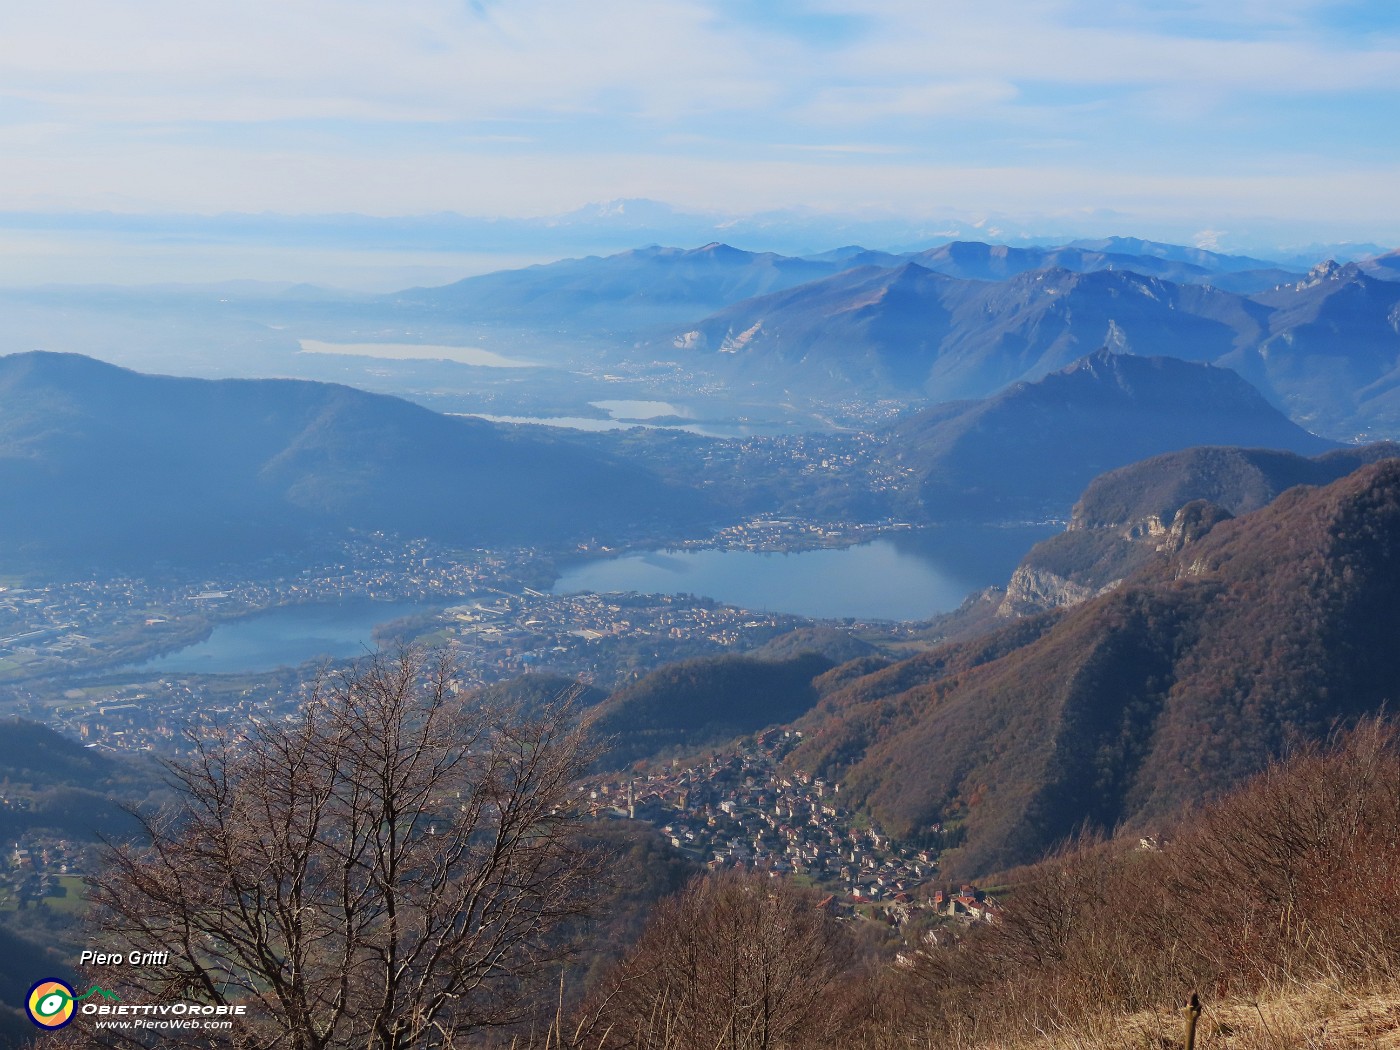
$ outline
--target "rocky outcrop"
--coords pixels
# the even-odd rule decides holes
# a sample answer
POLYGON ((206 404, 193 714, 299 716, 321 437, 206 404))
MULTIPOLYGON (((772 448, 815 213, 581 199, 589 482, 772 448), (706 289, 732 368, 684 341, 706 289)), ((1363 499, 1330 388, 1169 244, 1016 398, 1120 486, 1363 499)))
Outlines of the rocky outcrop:
POLYGON ((1233 517, 1228 511, 1206 500, 1193 500, 1179 509, 1157 550, 1167 554, 1173 554, 1206 535, 1214 526, 1233 517))
POLYGON ((1039 612, 1076 605, 1112 588, 1119 581, 1112 581, 1100 587, 1087 586, 1045 569, 1022 565, 1013 574, 997 610, 998 617, 1033 615, 1039 612))
POLYGON ((1230 513, 1205 499, 1190 501, 1178 510, 1168 526, 1153 514, 1137 521, 1094 529, 1080 528, 1037 545, 1015 571, 996 610, 1000 618, 1024 616, 1083 603, 1116 587, 1122 579, 1156 556, 1174 554, 1205 536, 1218 523, 1233 518, 1230 513))

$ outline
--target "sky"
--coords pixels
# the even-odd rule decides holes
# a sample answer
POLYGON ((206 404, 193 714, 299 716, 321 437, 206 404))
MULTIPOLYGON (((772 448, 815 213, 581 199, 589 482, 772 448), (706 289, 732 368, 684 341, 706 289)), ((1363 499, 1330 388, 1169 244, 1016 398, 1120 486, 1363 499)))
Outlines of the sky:
POLYGON ((1000 227, 1157 236, 1221 247, 1342 241, 1400 244, 1400 135, 1394 130, 1400 79, 1400 4, 1387 0, 592 0, 51 0, 0 6, 0 213, 229 213, 546 216, 617 198, 657 199, 682 210, 743 215, 774 209, 971 221, 994 216, 1000 227))

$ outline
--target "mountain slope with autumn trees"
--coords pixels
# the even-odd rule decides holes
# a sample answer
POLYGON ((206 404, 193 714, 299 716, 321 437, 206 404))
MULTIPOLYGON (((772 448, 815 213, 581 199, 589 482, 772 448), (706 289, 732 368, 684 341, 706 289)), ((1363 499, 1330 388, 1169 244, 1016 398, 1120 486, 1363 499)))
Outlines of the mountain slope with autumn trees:
POLYGON ((981 873, 1034 859, 1077 829, 1144 821, 1224 789, 1261 768, 1295 737, 1318 737, 1334 724, 1380 708, 1391 700, 1400 671, 1400 655, 1392 641, 1400 627, 1400 556, 1400 460, 1371 464, 1324 488, 1295 487, 1254 513, 1223 521, 1112 591, 1068 611, 1016 621, 987 637, 944 647, 847 682, 828 694, 802 722, 808 738, 793 758, 797 765, 845 784, 844 791, 897 835, 943 842, 947 872, 981 873))

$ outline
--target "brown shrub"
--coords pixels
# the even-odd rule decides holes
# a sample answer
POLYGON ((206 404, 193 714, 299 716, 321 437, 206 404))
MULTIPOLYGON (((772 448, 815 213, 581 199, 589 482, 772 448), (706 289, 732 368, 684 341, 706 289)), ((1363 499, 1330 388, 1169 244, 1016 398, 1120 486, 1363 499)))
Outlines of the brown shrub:
POLYGON ((1361 984, 1400 977, 1400 910, 1393 906, 1400 888, 1400 732, 1388 721, 1370 720, 1326 745, 1310 745, 1272 766, 1239 791, 1183 820, 1162 852, 1130 850, 1122 843, 1091 842, 1008 876, 1013 885, 1004 922, 925 949, 901 986, 906 1036, 928 1046, 962 1046, 1083 1025, 1092 1018, 1180 1002, 1194 989, 1215 997, 1325 978, 1361 984))
POLYGON ((793 1050, 826 1044, 837 1019, 835 989, 852 960, 844 930, 817 906, 815 895, 760 875, 726 872, 699 878, 658 907, 632 954, 617 968, 594 1003, 587 1005, 576 1039, 583 1046, 603 1048, 665 1048, 669 1050, 793 1050))

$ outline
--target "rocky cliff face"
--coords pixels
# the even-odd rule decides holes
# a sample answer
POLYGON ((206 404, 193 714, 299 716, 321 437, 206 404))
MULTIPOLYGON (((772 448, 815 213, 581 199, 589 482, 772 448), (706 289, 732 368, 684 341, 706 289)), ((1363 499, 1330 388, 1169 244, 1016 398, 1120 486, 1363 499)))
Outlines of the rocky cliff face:
MULTIPOLYGON (((1156 457, 1103 474, 1090 483, 1075 506, 1066 532, 1036 545, 1015 572, 996 611, 1002 619, 1078 605, 1113 588, 1117 582, 1154 560, 1165 559, 1204 537, 1219 523, 1263 507, 1293 486, 1330 484, 1361 465, 1400 456, 1400 444, 1379 443, 1308 458, 1284 451, 1223 447, 1199 447, 1156 457)), ((1324 279, 1331 271, 1319 270, 1324 279)))
POLYGON ((1178 510, 1170 526, 1156 549, 1165 554, 1174 554, 1205 536, 1216 525, 1234 517, 1228 511, 1205 500, 1193 500, 1178 510))
POLYGON ((1014 573, 997 608, 997 616, 1003 618, 1023 616, 1074 606, 1112 590, 1126 577, 1150 561, 1172 555, 1207 535, 1214 526, 1233 517, 1229 512, 1202 498, 1179 507, 1168 526, 1155 513, 1132 521, 1090 529, 1081 522, 1072 523, 1068 532, 1034 547, 1014 573))
POLYGON ((1115 580, 1099 590, 1046 569, 1024 564, 1016 569, 1007 585, 1003 598, 997 608, 997 616, 1002 617, 1023 616, 1079 604, 1113 587, 1115 580))

